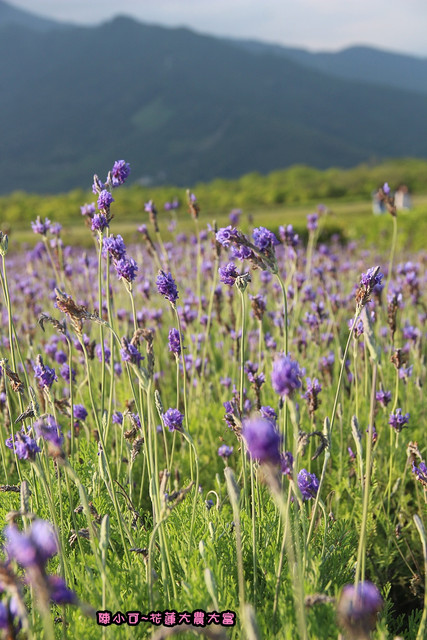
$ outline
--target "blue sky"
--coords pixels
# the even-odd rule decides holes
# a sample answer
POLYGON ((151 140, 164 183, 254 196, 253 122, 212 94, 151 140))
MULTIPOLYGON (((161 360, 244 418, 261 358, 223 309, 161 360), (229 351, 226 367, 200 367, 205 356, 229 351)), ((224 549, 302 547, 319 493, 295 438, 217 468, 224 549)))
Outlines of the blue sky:
POLYGON ((405 52, 427 57, 427 0, 119 0, 26 0, 8 0, 10 4, 51 18, 83 24, 95 24, 109 19, 119 14, 132 16, 142 21, 171 26, 187 26, 198 31, 215 35, 256 39, 291 46, 299 46, 313 50, 337 50, 353 44, 366 44, 390 50, 405 52))

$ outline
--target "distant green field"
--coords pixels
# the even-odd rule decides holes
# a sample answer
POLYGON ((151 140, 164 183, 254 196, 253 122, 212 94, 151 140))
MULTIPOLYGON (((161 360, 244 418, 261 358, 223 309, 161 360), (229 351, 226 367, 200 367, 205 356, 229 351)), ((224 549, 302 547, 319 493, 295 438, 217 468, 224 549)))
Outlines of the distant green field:
MULTIPOLYGON (((365 238, 367 245, 381 248, 389 244, 392 230, 392 222, 389 214, 373 216, 370 201, 358 199, 351 201, 339 199, 329 199, 323 202, 329 211, 321 218, 322 232, 321 239, 327 240, 332 234, 337 233, 345 240, 365 238)), ((306 216, 315 210, 317 203, 312 201, 304 204, 284 206, 260 206, 243 210, 240 225, 245 232, 252 226, 265 226, 276 231, 280 225, 292 224, 303 237, 306 233, 306 216)), ((398 215, 398 223, 399 233, 398 248, 417 250, 424 246, 427 235, 427 194, 413 197, 414 209, 398 215)), ((120 228, 120 232, 126 243, 139 241, 140 235, 136 228, 146 222, 150 230, 148 214, 143 211, 143 197, 140 204, 141 211, 129 210, 126 203, 117 200, 116 214, 112 226, 120 228)), ((40 212, 36 207, 29 221, 2 222, 0 228, 9 233, 11 250, 18 250, 23 243, 35 244, 38 239, 31 231, 30 221, 39 215, 48 217, 53 221, 61 220, 60 210, 40 212)), ((63 237, 65 243, 86 247, 93 246, 91 236, 80 213, 77 203, 74 219, 63 223, 63 237)), ((215 220, 219 227, 229 225, 228 212, 209 207, 205 202, 200 214, 200 229, 215 220)), ((194 232, 194 224, 184 204, 177 213, 177 230, 189 233, 194 232)), ((170 212, 165 212, 159 207, 159 224, 163 239, 167 241, 172 237, 167 228, 172 217, 170 212)))

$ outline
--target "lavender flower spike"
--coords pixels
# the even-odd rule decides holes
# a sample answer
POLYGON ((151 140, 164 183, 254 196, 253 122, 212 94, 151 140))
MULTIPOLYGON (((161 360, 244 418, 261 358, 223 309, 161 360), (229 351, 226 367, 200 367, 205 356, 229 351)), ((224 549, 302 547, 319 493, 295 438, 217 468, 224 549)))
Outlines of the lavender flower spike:
POLYGON ((175 304, 175 303, 179 296, 177 287, 175 282, 170 272, 167 275, 164 271, 160 271, 156 281, 157 288, 159 293, 165 297, 171 304, 175 304))
POLYGON ((272 373, 271 377, 272 381, 272 385, 275 392, 282 396, 286 396, 291 397, 295 391, 297 389, 301 387, 301 378, 303 373, 296 361, 291 359, 290 356, 281 355, 274 361, 272 373))
POLYGON ((281 439, 279 434, 271 420, 259 417, 254 417, 243 422, 242 435, 246 443, 248 451, 253 459, 263 463, 280 464, 281 460, 279 448, 280 447, 281 439))

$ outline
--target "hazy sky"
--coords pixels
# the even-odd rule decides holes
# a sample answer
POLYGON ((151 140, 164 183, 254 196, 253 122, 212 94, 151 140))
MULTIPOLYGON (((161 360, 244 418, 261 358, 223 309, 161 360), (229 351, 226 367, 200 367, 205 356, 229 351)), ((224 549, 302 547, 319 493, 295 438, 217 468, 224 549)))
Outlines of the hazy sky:
POLYGON ((188 26, 201 32, 243 38, 253 38, 264 41, 319 50, 335 50, 353 44, 368 44, 387 49, 411 53, 427 57, 427 0, 119 0, 25 0, 7 0, 12 4, 47 17, 83 24, 99 23, 119 14, 132 16, 142 21, 171 26, 188 26))

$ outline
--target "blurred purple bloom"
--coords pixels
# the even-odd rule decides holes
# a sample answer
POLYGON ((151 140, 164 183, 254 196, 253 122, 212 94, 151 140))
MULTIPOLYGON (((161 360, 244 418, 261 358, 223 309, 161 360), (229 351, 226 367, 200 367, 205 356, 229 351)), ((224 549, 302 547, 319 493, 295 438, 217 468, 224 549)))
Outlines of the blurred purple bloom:
POLYGON ((225 459, 231 456, 233 452, 233 447, 231 446, 223 445, 218 448, 218 454, 219 456, 224 458, 225 459))
POLYGON ((80 207, 82 216, 87 216, 91 217, 95 214, 96 210, 95 203, 85 203, 84 205, 80 207))
POLYGON ((317 230, 318 226, 318 214, 315 213, 307 215, 307 228, 309 231, 313 231, 317 230))
POLYGON ((281 355, 275 359, 271 376, 273 389, 277 393, 282 396, 292 397, 295 390, 301 387, 301 378, 303 373, 296 361, 291 359, 289 355, 281 355))
POLYGON ((293 456, 291 452, 285 452, 281 454, 281 471, 283 475, 292 476, 293 470, 293 463, 294 461, 293 456))
POLYGON ((78 405, 73 405, 74 418, 78 420, 85 421, 88 415, 88 413, 84 406, 80 404, 76 404, 78 405))
POLYGON ((21 431, 16 432, 14 442, 11 435, 5 442, 6 446, 14 451, 19 459, 26 460, 34 460, 36 453, 41 451, 36 442, 32 437, 28 435, 24 427, 22 427, 21 431))
POLYGON ((279 449, 281 441, 281 438, 272 421, 261 417, 254 417, 249 419, 244 420, 243 424, 242 435, 246 443, 248 451, 253 459, 262 462, 268 462, 274 464, 280 464, 280 453, 279 449))
POLYGON ((120 412, 114 412, 112 416, 112 420, 113 424, 119 424, 119 425, 123 424, 123 414, 120 412))
POLYGON ((4 531, 6 538, 6 543, 5 547, 9 557, 15 559, 19 564, 25 568, 36 566, 43 570, 47 561, 57 553, 58 549, 57 537, 51 524, 45 520, 35 519, 29 532, 22 533, 16 526, 12 525, 7 526, 4 531))
POLYGON ((389 417, 389 424, 396 432, 400 433, 404 427, 409 423, 410 413, 402 414, 402 409, 398 408, 395 413, 391 413, 389 417))
POLYGON ((77 604, 78 600, 76 594, 72 590, 68 589, 64 580, 60 576, 56 575, 48 575, 47 580, 49 591, 50 599, 57 605, 73 604, 77 604))
POLYGON ((379 591, 375 585, 370 582, 361 582, 356 586, 352 584, 344 585, 338 604, 337 609, 338 619, 341 625, 349 631, 352 637, 367 638, 370 636, 370 632, 376 625, 377 615, 383 605, 383 601, 379 591))
POLYGON ((379 404, 385 408, 390 402, 391 400, 391 392, 380 389, 380 390, 376 392, 376 400, 379 404))
POLYGON ((50 227, 51 223, 49 219, 45 218, 44 222, 41 221, 40 216, 38 216, 35 222, 31 222, 32 229, 35 234, 43 235, 45 236, 50 227))

